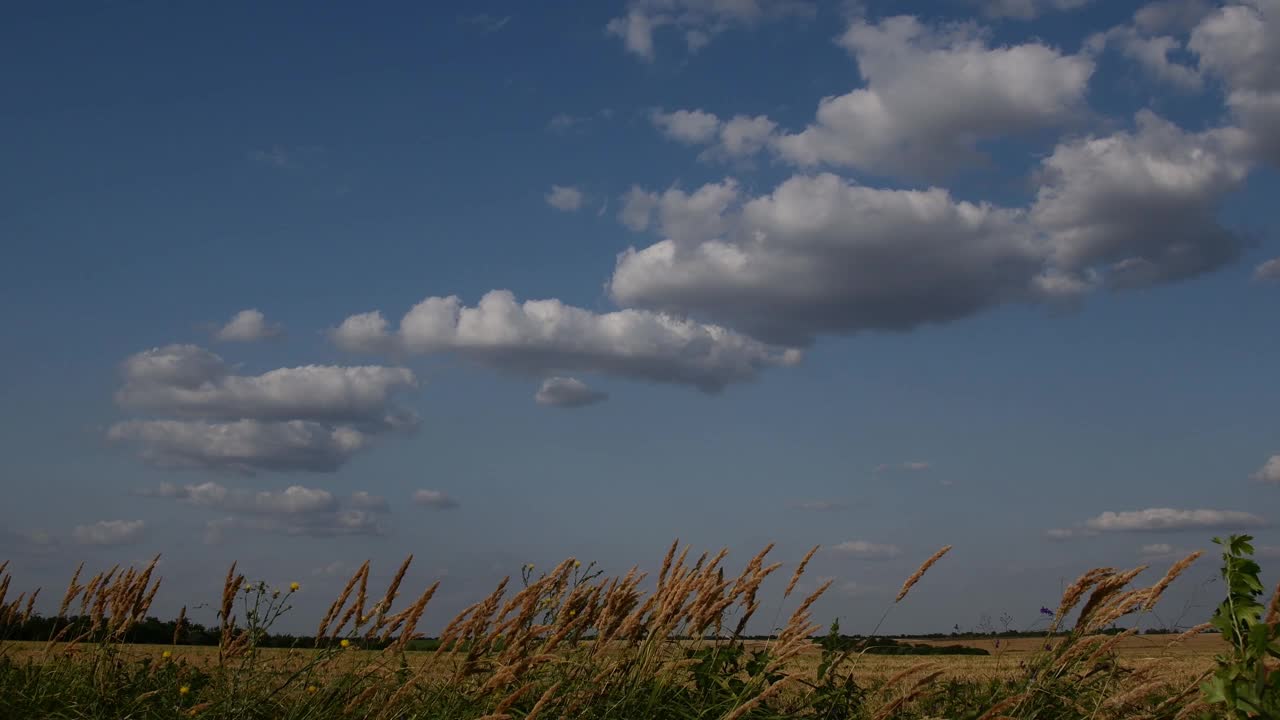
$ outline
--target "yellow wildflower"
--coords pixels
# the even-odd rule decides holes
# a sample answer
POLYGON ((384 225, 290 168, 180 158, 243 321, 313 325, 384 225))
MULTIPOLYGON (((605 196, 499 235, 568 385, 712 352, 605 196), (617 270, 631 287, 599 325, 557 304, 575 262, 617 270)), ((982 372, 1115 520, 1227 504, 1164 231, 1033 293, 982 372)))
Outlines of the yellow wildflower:
POLYGON ((350 645, 350 641, 347 639, 342 639, 340 642, 340 646, 343 648, 348 648, 350 645))
POLYGON ((181 685, 179 689, 179 694, 184 696, 189 694, 190 690, 189 686, 185 685, 181 685))
POLYGON ((162 657, 163 659, 167 659, 171 658, 172 654, 171 651, 166 650, 162 653, 162 657))
POLYGON ((291 582, 289 587, 291 592, 297 592, 300 588, 300 583, 296 582, 291 582))
POLYGON ((308 685, 306 688, 306 692, 309 694, 315 694, 318 690, 317 686, 313 685, 308 685))

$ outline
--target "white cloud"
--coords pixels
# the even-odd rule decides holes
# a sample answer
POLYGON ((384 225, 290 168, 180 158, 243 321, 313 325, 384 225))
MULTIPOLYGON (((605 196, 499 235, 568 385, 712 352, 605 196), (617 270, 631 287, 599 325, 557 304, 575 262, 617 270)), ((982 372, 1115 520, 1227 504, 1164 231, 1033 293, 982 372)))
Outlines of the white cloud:
POLYGON ((1280 256, 1263 262, 1256 267, 1253 274, 1254 280, 1265 281, 1280 281, 1280 256))
POLYGON ((545 380, 535 395, 535 401, 541 405, 569 408, 577 408, 599 403, 607 399, 608 393, 591 389, 587 384, 575 378, 565 377, 553 377, 545 380))
POLYGON ((552 189, 545 197, 546 202, 552 207, 561 211, 570 212, 580 209, 584 201, 583 193, 577 187, 552 185, 552 189))
POLYGON ((820 500, 815 501, 805 501, 793 503, 789 506, 791 509, 808 512, 831 512, 842 511, 848 509, 848 504, 840 501, 820 500))
POLYGON ((1190 510, 1166 508, 1151 508, 1143 510, 1119 512, 1107 511, 1087 521, 1084 526, 1086 530, 1106 532, 1213 529, 1227 530, 1265 525, 1263 518, 1247 512, 1205 509, 1190 510))
POLYGON ((279 336, 282 332, 281 326, 276 323, 268 323, 263 313, 256 309, 251 308, 239 312, 226 324, 218 330, 215 336, 217 340, 225 342, 252 342, 279 336))
MULTIPOLYGON (((1035 297, 1037 277, 1044 268, 1046 251, 1020 211, 958 201, 945 190, 885 190, 853 184, 831 174, 791 177, 770 194, 734 204, 731 211, 722 211, 738 196, 734 181, 705 186, 691 195, 669 190, 655 203, 707 196, 716 198, 672 219, 664 208, 661 226, 667 238, 640 250, 631 248, 620 255, 608 288, 612 298, 622 306, 689 314, 737 329, 770 342, 806 345, 817 335, 851 333, 867 330, 907 330, 926 323, 946 323, 998 304, 1035 297)), ((676 202, 686 210, 692 203, 676 202)))
POLYGON ((336 470, 355 453, 369 445, 374 434, 416 426, 416 416, 391 404, 395 394, 417 386, 413 373, 405 368, 314 366, 276 369, 258 376, 237 375, 221 357, 195 345, 171 345, 134 354, 123 363, 124 386, 115 394, 121 407, 177 417, 119 422, 108 429, 109 440, 134 444, 145 461, 165 467, 206 469, 239 472, 302 470, 324 472, 336 470))
POLYGON ((881 464, 875 468, 875 473, 881 473, 893 471, 919 472, 931 469, 931 464, 926 461, 920 461, 906 461, 894 464, 881 464))
POLYGON ((692 145, 708 143, 716 137, 720 127, 720 121, 716 115, 699 110, 679 110, 668 113, 656 108, 650 115, 651 121, 668 137, 678 142, 692 145))
POLYGON ((629 0, 625 15, 610 20, 606 26, 606 32, 621 39, 627 51, 647 61, 655 59, 654 31, 667 27, 682 33, 688 50, 693 53, 708 44, 713 37, 733 26, 752 26, 764 21, 780 19, 791 16, 812 17, 816 7, 808 0, 629 0))
POLYGON ((1194 27, 1214 9, 1206 0, 1159 0, 1141 7, 1134 15, 1134 23, 1137 28, 1148 35, 1172 32, 1177 33, 1186 33, 1194 27))
POLYGON ((355 453, 369 446, 370 437, 355 428, 343 426, 331 427, 319 423, 299 420, 276 422, 245 420, 225 422, 166 420, 133 420, 113 424, 108 431, 109 440, 137 445, 139 457, 149 463, 168 468, 226 471, 250 474, 259 471, 295 471, 332 472, 343 466, 355 453))
POLYGON ((209 544, 222 543, 230 533, 237 536, 246 532, 325 538, 361 535, 374 536, 385 534, 376 513, 355 509, 347 509, 334 512, 279 516, 231 516, 209 521, 205 525, 204 541, 209 544))
POLYGON ((868 560, 882 560, 894 558, 902 554, 901 549, 895 545, 887 544, 879 544, 861 540, 843 542, 830 548, 832 552, 868 560))
POLYGON ((1280 483, 1280 455, 1272 455, 1259 470, 1250 476, 1252 480, 1259 482, 1272 483, 1280 483))
POLYGON ((174 500, 190 506, 227 513, 231 515, 206 523, 206 542, 220 542, 228 531, 243 530, 292 535, 327 536, 361 534, 380 534, 382 530, 375 515, 389 511, 385 499, 360 491, 343 500, 324 489, 293 485, 279 491, 231 488, 214 481, 196 484, 177 485, 172 483, 162 483, 156 488, 138 491, 139 496, 174 500))
POLYGON ((456 500, 445 493, 437 490, 419 489, 414 492, 412 496, 413 502, 421 506, 437 510, 445 510, 458 508, 460 505, 456 500))
POLYGON ((1048 237, 1055 267, 1084 281, 1094 272, 1110 287, 1131 288, 1178 280, 1217 268, 1237 257, 1242 240, 1215 220, 1219 200, 1242 182, 1248 171, 1241 134, 1230 127, 1189 133, 1145 110, 1136 116, 1137 130, 1061 143, 1042 164, 1042 183, 1030 212, 1032 222, 1048 237))
POLYGON ((855 56, 866 87, 820 101, 815 122, 800 133, 779 136, 773 144, 783 159, 802 166, 834 165, 890 175, 936 175, 985 160, 977 145, 983 141, 1064 123, 1081 112, 1094 61, 1087 55, 1066 55, 1039 42, 991 48, 983 31, 971 23, 930 27, 910 16, 897 16, 874 23, 856 19, 839 42, 855 56))
POLYGON ((651 120, 669 138, 686 145, 711 145, 699 155, 699 159, 725 161, 749 157, 761 151, 775 139, 777 124, 764 115, 755 116, 737 115, 726 121, 721 121, 716 115, 700 110, 679 110, 669 113, 658 110, 651 113, 651 120))
POLYGON ((384 497, 373 495, 365 491, 357 491, 350 496, 348 503, 351 507, 372 512, 378 512, 385 513, 390 511, 390 507, 388 501, 384 497))
POLYGON ((1127 289, 1179 281, 1220 267, 1238 257, 1244 240, 1216 220, 1221 200, 1244 181, 1250 168, 1249 138, 1232 126, 1189 133, 1146 110, 1136 114, 1134 129, 1061 141, 1039 165, 1036 201, 1025 209, 955 200, 945 189, 883 189, 856 184, 830 173, 791 176, 766 196, 745 197, 732 177, 688 192, 677 188, 655 193, 635 186, 626 196, 620 219, 633 230, 656 229, 664 239, 620 254, 607 290, 618 305, 694 317, 731 328, 768 342, 803 346, 821 335, 909 329, 954 321, 996 306, 1013 303, 1067 304, 1098 288, 1127 289))
POLYGON ((726 212, 739 197, 739 185, 733 178, 727 178, 721 182, 705 184, 690 194, 674 186, 661 193, 647 192, 638 187, 632 187, 623 197, 623 208, 619 217, 627 227, 638 232, 647 229, 653 221, 653 214, 657 214, 657 227, 666 238, 685 244, 716 239, 730 228, 726 212))
POLYGON ((1094 530, 1079 528, 1054 528, 1046 531, 1046 537, 1052 540, 1059 541, 1066 540, 1078 537, 1086 537, 1098 534, 1094 530))
POLYGON ((84 545, 111 546, 128 544, 136 542, 141 539, 145 531, 145 522, 141 520, 108 520, 86 525, 80 525, 75 527, 72 534, 74 540, 78 543, 84 545))
POLYGON ((409 369, 377 366, 348 367, 315 365, 273 370, 258 376, 235 375, 221 357, 193 345, 172 345, 139 352, 126 360, 123 367, 126 383, 116 394, 116 400, 122 407, 194 418, 216 419, 301 420, 328 422, 346 422, 371 426, 397 427, 414 424, 413 416, 390 406, 396 392, 416 387, 416 379, 409 369))
POLYGON ((1160 556, 1172 554, 1174 550, 1172 545, 1166 543, 1144 544, 1140 549, 1140 554, 1148 556, 1160 556))
POLYGON ((719 133, 719 144, 710 151, 709 157, 721 157, 734 158, 752 156, 768 145, 775 133, 777 124, 764 115, 755 116, 737 115, 722 124, 719 133))
POLYGON ((1184 42, 1175 37, 1167 35, 1151 35, 1129 26, 1121 26, 1091 38, 1091 45, 1098 48, 1107 45, 1117 48, 1123 55, 1136 62, 1156 79, 1183 90, 1197 90, 1202 87, 1203 77, 1198 68, 1171 60, 1171 54, 1186 50, 1184 42))
MULTIPOLYGON (((229 487, 210 481, 197 484, 178 485, 166 482, 153 489, 147 489, 137 492, 139 496, 180 500, 190 505, 232 512, 256 514, 299 514, 334 511, 339 507, 339 500, 329 491, 297 485, 290 486, 282 491, 255 491, 229 487)), ((373 497, 361 492, 361 499, 373 497)))
POLYGON ((1078 9, 1092 2, 1092 0, 980 0, 986 15, 997 18, 1010 18, 1024 20, 1030 20, 1052 11, 1068 11, 1078 9))
POLYGON ((1201 69, 1222 79, 1226 87, 1228 106, 1244 131, 1248 133, 1252 153, 1273 164, 1280 165, 1280 0, 1243 0, 1228 3, 1203 18, 1192 32, 1188 47, 1198 55, 1201 69))
POLYGON ((509 291, 491 291, 474 307, 465 307, 457 296, 427 298, 406 313, 394 334, 378 312, 351 316, 330 334, 342 349, 360 352, 449 353, 511 372, 544 375, 575 372, 590 372, 651 381, 692 385, 712 393, 731 383, 752 380, 761 369, 798 362, 799 352, 771 346, 725 329, 659 313, 630 310, 599 314, 551 300, 518 302, 509 291))

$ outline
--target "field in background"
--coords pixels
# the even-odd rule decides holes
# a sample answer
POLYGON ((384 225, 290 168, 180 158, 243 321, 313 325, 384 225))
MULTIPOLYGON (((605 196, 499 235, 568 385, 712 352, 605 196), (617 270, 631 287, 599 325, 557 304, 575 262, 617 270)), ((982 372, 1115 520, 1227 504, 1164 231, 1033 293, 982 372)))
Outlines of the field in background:
MULTIPOLYGON (((1264 608, 1247 538, 1232 538, 1223 559, 1230 599, 1215 617, 1216 627, 1232 637, 1207 633, 1208 623, 1180 635, 1138 635, 1117 625, 1139 622, 1199 553, 1175 563, 1149 586, 1132 585, 1142 570, 1091 569, 1067 589, 1049 624, 1059 632, 1047 638, 904 639, 913 646, 968 645, 990 654, 871 654, 865 650, 921 652, 928 649, 842 635, 811 617, 810 607, 831 583, 804 597, 792 594, 814 550, 792 569, 783 600, 790 617, 773 641, 743 638, 743 630, 759 606, 758 589, 783 564, 765 562, 771 546, 754 556, 735 577, 724 570, 725 551, 691 559, 673 543, 649 592, 640 589, 644 573, 610 577, 571 559, 535 577, 532 565, 523 568, 517 585, 505 582, 446 625, 433 651, 414 651, 417 624, 438 588, 399 592, 410 557, 385 592, 372 591, 367 563, 352 576, 319 625, 316 641, 291 649, 262 646, 274 622, 286 613, 298 584, 275 589, 228 571, 215 627, 197 630, 218 645, 136 644, 122 642, 144 618, 160 585, 150 566, 72 580, 57 616, 33 616, 31 598, 0 599, 0 717, 56 717, 78 720, 195 717, 244 720, 542 720, 546 718, 718 720, 940 720, 1050 720, 1205 720, 1224 716, 1212 701, 1246 709, 1279 699, 1280 678, 1264 656, 1280 644, 1280 593, 1264 608), (14 629, 29 633, 33 622, 56 636, 53 642, 6 641, 14 629)), ((902 601, 950 548, 942 548, 907 579, 888 610, 902 601)), ((0 565, 0 597, 12 585, 0 565)), ((181 618, 168 626, 180 637, 185 626, 181 618)), ((1271 717, 1267 712, 1243 712, 1239 717, 1271 717)))

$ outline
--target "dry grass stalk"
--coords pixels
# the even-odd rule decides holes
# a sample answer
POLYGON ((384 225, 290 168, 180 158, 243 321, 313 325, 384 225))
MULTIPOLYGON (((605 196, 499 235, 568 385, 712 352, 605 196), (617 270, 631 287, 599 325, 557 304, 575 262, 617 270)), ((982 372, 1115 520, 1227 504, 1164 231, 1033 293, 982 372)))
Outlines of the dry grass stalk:
POLYGON ((21 623, 26 624, 30 619, 33 612, 35 602, 41 591, 41 588, 38 588, 28 597, 24 611, 21 618, 21 623))
POLYGON ((727 715, 723 720, 737 720, 749 712, 763 701, 775 695, 780 692, 784 685, 793 680, 793 676, 786 676, 767 687, 748 701, 740 705, 727 715))
POLYGON ((1141 566, 1127 572, 1118 574, 1109 574, 1098 581, 1088 599, 1082 608, 1077 623, 1077 627, 1086 628, 1090 627, 1090 620, 1095 610, 1101 606, 1116 593, 1129 583, 1136 575, 1145 570, 1147 566, 1141 566))
POLYGON ((367 560, 350 578, 322 619, 316 634, 317 642, 328 634, 329 624, 335 620, 347 601, 354 586, 368 566, 367 560))
POLYGON ((61 602, 55 617, 62 618, 66 616, 66 612, 76 596, 82 588, 78 584, 78 580, 84 566, 82 561, 77 567, 74 573, 61 602))
POLYGON ((398 650, 403 650, 414 638, 417 624, 425 609, 439 587, 439 580, 427 588, 419 597, 412 606, 408 607, 404 628, 399 637, 396 646, 398 650))
POLYGON ((1168 643, 1165 647, 1172 647, 1200 634, 1212 628, 1212 623, 1206 622, 1195 626, 1180 634, 1168 643))
POLYGON ((1172 565, 1165 575, 1151 589, 1150 597, 1144 607, 1145 612, 1153 609, 1165 589, 1192 564, 1204 554, 1200 551, 1195 551, 1172 565))
POLYGON ((906 668, 891 676, 885 681, 881 687, 882 690, 887 690, 892 688, 904 679, 923 671, 933 669, 937 667, 936 663, 931 661, 922 661, 906 668))
POLYGON ((1111 636, 1098 647, 1094 652, 1087 656, 1084 662, 1085 667, 1091 667, 1100 659, 1111 652, 1122 640, 1135 634, 1138 628, 1129 628, 1122 632, 1111 636))
POLYGON ((181 633, 183 629, 186 617, 187 608, 184 604, 181 609, 178 617, 176 621, 172 641, 172 645, 177 645, 180 639, 181 633))
POLYGON ((1148 681, 1121 693, 1112 696, 1103 701, 1101 707, 1111 709, 1126 708, 1137 703, 1167 686, 1163 681, 1148 681))
POLYGON ((535 720, 551 701, 563 683, 558 681, 546 689, 523 720, 535 720))
POLYGON ((791 578, 784 592, 783 599, 789 597, 806 568, 807 564, 820 547, 819 545, 815 545, 801 560, 791 578))
POLYGON ((912 701, 926 690, 931 683, 943 674, 943 670, 936 670, 920 678, 909 691, 882 708, 873 716, 873 720, 885 720, 895 714, 905 704, 912 701))
POLYGON ((904 583, 894 601, 896 603, 901 601, 908 594, 910 590, 937 561, 952 549, 952 545, 946 545, 929 557, 904 583))
POLYGON ((1080 601, 1086 592, 1105 577, 1114 574, 1114 568, 1101 567, 1089 570, 1083 574, 1065 590, 1051 626, 1051 631, 1056 628, 1065 617, 1080 601))
POLYGON ((233 562, 229 569, 225 579, 221 601, 219 615, 221 626, 224 631, 230 628, 231 616, 235 597, 244 576, 236 574, 236 567, 237 563, 233 562))
POLYGON ((362 706, 380 691, 381 687, 377 684, 372 684, 344 706, 343 711, 343 715, 349 715, 362 706))
POLYGON ((1265 619, 1267 625, 1274 629, 1280 621, 1280 583, 1278 583, 1270 599, 1265 619))
POLYGON ((1004 699, 991 707, 981 715, 976 718, 976 720, 995 720, 1003 711, 1016 706, 1031 696, 1031 692, 1024 692, 1004 699))

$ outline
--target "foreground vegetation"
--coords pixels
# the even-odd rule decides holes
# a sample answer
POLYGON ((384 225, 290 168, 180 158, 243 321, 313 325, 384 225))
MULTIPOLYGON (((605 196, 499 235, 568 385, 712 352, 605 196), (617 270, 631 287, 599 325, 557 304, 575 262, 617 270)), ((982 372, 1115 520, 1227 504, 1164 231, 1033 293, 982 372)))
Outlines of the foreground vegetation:
MULTIPOLYGON (((641 590, 645 575, 635 570, 610 578, 571 559, 541 576, 524 567, 519 588, 508 591, 508 582, 449 622, 428 652, 412 650, 436 584, 415 595, 400 593, 408 558, 385 592, 370 594, 368 563, 355 573, 326 613, 308 647, 268 648, 269 629, 289 608, 294 587, 275 590, 229 570, 219 608, 215 647, 199 651, 178 649, 189 622, 175 621, 171 650, 143 651, 124 642, 142 625, 160 584, 153 567, 109 571, 81 584, 78 571, 54 615, 43 619, 34 612, 35 594, 5 600, 11 580, 0 564, 0 717, 13 718, 460 718, 493 720, 547 718, 812 718, 826 720, 907 718, 1038 719, 1280 717, 1280 679, 1271 665, 1280 654, 1280 593, 1265 607, 1248 536, 1221 540, 1227 595, 1211 622, 1157 642, 1167 650, 1200 640, 1204 631, 1219 633, 1220 655, 1207 667, 1190 672, 1169 652, 1142 662, 1125 661, 1121 652, 1136 630, 1116 630, 1117 621, 1150 612, 1170 584, 1200 555, 1195 553, 1177 562, 1150 587, 1130 587, 1142 570, 1092 569, 1067 588, 1044 636, 1011 661, 998 657, 921 658, 871 654, 875 648, 906 652, 911 645, 842 636, 834 623, 825 634, 809 610, 830 582, 805 597, 792 596, 813 550, 794 568, 782 599, 794 607, 784 627, 767 641, 750 641, 742 633, 759 607, 758 589, 781 563, 767 564, 768 546, 735 577, 725 577, 725 551, 692 561, 673 544, 649 593, 641 590), (958 662, 994 662, 994 674, 956 674, 947 667, 958 662), (44 622, 49 636, 38 644, 11 641, 20 629, 28 634, 34 621, 44 622), (885 662, 900 663, 887 674, 885 662)), ((907 579, 893 603, 901 602, 949 548, 942 548, 907 579)))

